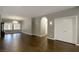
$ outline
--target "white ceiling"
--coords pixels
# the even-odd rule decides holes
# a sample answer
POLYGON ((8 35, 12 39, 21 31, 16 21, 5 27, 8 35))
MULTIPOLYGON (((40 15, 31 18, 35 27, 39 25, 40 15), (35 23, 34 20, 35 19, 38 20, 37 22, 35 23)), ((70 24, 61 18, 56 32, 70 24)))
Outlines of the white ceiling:
POLYGON ((58 12, 66 9, 73 8, 75 6, 0 6, 0 14, 3 16, 7 16, 5 15, 10 16, 16 16, 29 17, 27 16, 34 17, 44 15, 50 13, 58 12))

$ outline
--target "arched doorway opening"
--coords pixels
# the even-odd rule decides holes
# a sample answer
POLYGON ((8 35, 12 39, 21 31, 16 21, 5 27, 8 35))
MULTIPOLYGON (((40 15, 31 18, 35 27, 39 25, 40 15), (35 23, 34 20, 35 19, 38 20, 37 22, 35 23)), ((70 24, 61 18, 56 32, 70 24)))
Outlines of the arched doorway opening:
POLYGON ((42 17, 41 20, 41 35, 44 36, 48 34, 48 21, 47 17, 42 17))

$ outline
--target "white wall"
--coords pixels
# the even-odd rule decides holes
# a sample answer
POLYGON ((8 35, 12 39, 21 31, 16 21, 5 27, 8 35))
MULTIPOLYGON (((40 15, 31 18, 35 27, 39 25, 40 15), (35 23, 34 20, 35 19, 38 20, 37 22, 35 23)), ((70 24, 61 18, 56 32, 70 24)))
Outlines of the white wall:
MULTIPOLYGON (((38 22, 38 26, 40 23, 39 22, 43 16, 46 16, 48 20, 48 38, 53 39, 54 37, 54 19, 57 18, 63 17, 72 16, 79 15, 79 7, 75 7, 77 8, 73 8, 66 10, 64 10, 62 11, 49 14, 37 17, 34 18, 37 20, 34 20, 38 22), (51 20, 52 24, 52 25, 49 24, 51 20)), ((37 33, 40 33, 40 31, 39 29, 37 33)), ((38 29, 40 28, 39 26, 38 29)), ((37 25, 36 24, 36 26, 37 26, 37 25)), ((79 40, 79 39, 78 38, 78 40, 79 40)))
POLYGON ((31 17, 27 17, 22 23, 22 32, 28 34, 32 34, 32 21, 31 17))
POLYGON ((41 22, 41 18, 35 18, 33 19, 32 20, 32 34, 35 35, 40 36, 41 35, 40 26, 41 22))
MULTIPOLYGON (((78 15, 77 16, 79 15, 79 7, 75 7, 77 8, 74 8, 62 11, 54 13, 52 13, 50 14, 37 17, 36 17, 32 20, 29 18, 27 18, 23 23, 23 24, 22 28, 23 26, 22 31, 26 33, 30 33, 36 35, 41 35, 41 34, 40 31, 41 33, 40 28, 40 23, 41 25, 40 21, 41 23, 41 18, 44 16, 46 16, 48 20, 48 38, 52 38, 53 40, 54 36, 54 19, 56 18, 65 17, 78 15), (52 25, 50 25, 50 20, 52 23, 52 25), (32 22, 32 23, 31 24, 31 22, 32 22), (32 30, 31 31, 31 29, 32 29, 32 30)), ((72 21, 75 22, 77 22, 78 24, 74 23, 73 24, 73 26, 77 25, 77 27, 76 30, 74 26, 73 29, 75 32, 77 30, 78 31, 77 36, 77 43, 79 44, 79 18, 79 16, 77 21, 72 21)), ((74 35, 76 34, 74 31, 74 35)), ((76 37, 74 37, 74 38, 75 38, 76 37)))

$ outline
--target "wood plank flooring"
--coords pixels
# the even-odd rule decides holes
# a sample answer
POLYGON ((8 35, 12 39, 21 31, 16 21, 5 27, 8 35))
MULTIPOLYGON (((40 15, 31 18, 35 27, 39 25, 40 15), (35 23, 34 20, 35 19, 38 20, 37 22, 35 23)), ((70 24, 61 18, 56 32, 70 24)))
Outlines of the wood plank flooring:
POLYGON ((33 35, 28 35, 21 33, 16 33, 12 34, 6 34, 4 38, 5 39, 0 39, 0 52, 78 52, 79 50, 79 46, 77 46, 73 44, 68 43, 56 40, 52 40, 48 39, 47 38, 46 36, 42 37, 38 37, 33 35))

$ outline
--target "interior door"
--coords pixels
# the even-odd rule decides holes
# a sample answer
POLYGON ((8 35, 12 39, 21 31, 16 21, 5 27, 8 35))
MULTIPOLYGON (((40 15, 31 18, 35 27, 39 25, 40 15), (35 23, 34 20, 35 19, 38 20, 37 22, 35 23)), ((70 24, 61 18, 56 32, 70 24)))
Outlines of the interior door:
POLYGON ((67 42, 74 43, 73 34, 73 19, 69 17, 64 17, 66 18, 61 18, 55 19, 55 26, 54 31, 55 29, 55 34, 54 38, 57 40, 63 41, 67 42))
POLYGON ((60 19, 55 19, 55 20, 54 24, 55 22, 54 29, 54 39, 62 41, 62 39, 64 39, 63 29, 64 25, 63 27, 63 21, 60 19))
POLYGON ((66 18, 68 19, 63 19, 63 27, 64 25, 63 32, 64 37, 63 41, 64 41, 68 42, 73 43, 73 24, 72 19, 70 19, 66 18))

